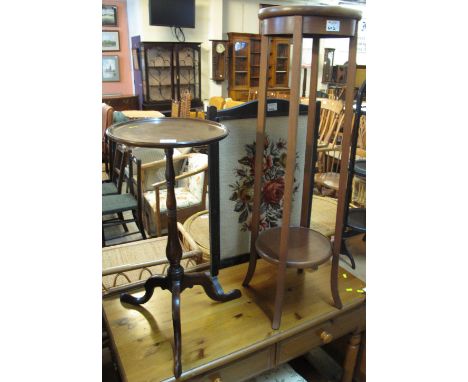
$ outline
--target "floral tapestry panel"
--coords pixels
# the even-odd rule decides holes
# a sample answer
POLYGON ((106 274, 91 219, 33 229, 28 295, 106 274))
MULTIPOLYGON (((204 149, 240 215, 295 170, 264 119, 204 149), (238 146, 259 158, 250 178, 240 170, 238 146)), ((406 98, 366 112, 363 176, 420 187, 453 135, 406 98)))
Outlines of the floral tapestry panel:
MULTIPOLYGON (((256 118, 221 120, 220 122, 230 131, 228 137, 220 142, 219 147, 220 193, 220 212, 221 258, 225 259, 248 253, 250 249, 250 233, 249 229, 253 199, 253 169, 257 122, 256 118), (238 196, 233 197, 236 191, 238 196)), ((287 139, 288 129, 288 116, 283 116, 266 118, 266 132, 269 138, 268 150, 271 150, 271 143, 280 145, 273 147, 274 155, 270 159, 266 158, 264 164, 269 169, 265 173, 267 180, 263 185, 265 193, 264 200, 270 205, 271 209, 268 213, 268 219, 276 224, 281 225, 281 215, 278 215, 282 209, 282 197, 291 197, 291 195, 284 195, 284 181, 279 179, 284 168, 286 148, 282 149, 287 139)), ((304 168, 304 159, 307 123, 307 116, 299 115, 296 154, 295 189, 290 220, 292 226, 299 226, 302 198, 302 180, 304 168)), ((266 214, 267 210, 261 213, 266 214)))
MULTIPOLYGON (((261 196, 261 205, 260 230, 276 227, 281 225, 285 183, 284 179, 287 154, 287 142, 282 137, 275 140, 267 136, 264 144, 263 163, 263 170, 261 196)), ((236 183, 229 185, 232 189, 232 194, 230 200, 235 202, 234 211, 240 214, 238 219, 241 231, 246 231, 251 229, 251 224, 253 201, 253 192, 255 172, 255 155, 256 143, 245 144, 245 149, 246 155, 237 161, 241 165, 235 169, 236 183)), ((293 195, 297 192, 298 184, 294 183, 293 195)))

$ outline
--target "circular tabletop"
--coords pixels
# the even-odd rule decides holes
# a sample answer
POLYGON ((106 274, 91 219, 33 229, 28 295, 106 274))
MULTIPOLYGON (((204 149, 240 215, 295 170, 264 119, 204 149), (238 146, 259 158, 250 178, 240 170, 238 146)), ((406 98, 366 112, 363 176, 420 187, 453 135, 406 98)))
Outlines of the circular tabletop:
MULTIPOLYGON (((303 268, 314 267, 324 263, 332 256, 332 248, 330 240, 320 233, 308 228, 300 227, 289 227, 289 235, 286 264, 289 267, 303 268)), ((267 261, 277 264, 279 263, 279 251, 281 232, 281 227, 275 227, 261 232, 256 241, 255 246, 258 254, 267 261)))
POLYGON ((223 139, 228 135, 228 131, 223 125, 213 121, 188 118, 145 118, 147 119, 132 120, 112 125, 106 131, 107 136, 114 141, 131 146, 155 148, 173 148, 206 145, 223 139))
POLYGON ((291 6, 280 6, 268 7, 260 9, 258 16, 260 20, 277 17, 292 16, 314 16, 331 17, 360 20, 362 16, 362 12, 358 10, 339 6, 317 5, 295 5, 291 6))

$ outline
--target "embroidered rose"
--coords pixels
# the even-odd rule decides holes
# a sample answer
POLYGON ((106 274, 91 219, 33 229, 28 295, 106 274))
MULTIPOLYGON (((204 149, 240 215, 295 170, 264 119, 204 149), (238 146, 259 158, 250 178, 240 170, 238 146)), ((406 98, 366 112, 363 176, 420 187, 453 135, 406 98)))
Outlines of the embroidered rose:
POLYGON ((282 176, 281 178, 275 179, 268 182, 264 185, 262 190, 264 201, 269 204, 279 204, 283 197, 284 193, 284 179, 282 176))

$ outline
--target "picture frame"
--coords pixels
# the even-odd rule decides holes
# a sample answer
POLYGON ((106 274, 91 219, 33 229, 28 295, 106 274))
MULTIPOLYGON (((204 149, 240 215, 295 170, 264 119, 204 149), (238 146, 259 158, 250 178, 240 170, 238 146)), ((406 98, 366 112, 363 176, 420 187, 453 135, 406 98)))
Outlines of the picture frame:
POLYGON ((102 55, 102 82, 120 82, 119 63, 119 57, 116 55, 102 55))
POLYGON ((117 6, 111 5, 102 5, 102 26, 117 26, 117 6))
POLYGON ((103 31, 102 32, 102 51, 120 51, 119 38, 119 31, 109 31, 105 30, 103 31))

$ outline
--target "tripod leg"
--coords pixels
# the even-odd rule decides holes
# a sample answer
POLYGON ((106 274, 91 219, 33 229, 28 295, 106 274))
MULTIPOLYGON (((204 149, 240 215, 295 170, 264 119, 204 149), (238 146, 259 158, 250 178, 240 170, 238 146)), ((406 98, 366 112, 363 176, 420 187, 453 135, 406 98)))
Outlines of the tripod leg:
POLYGON ((180 308, 180 298, 181 286, 180 281, 177 280, 172 283, 172 316, 173 320, 174 342, 174 375, 177 379, 182 374, 181 356, 181 331, 180 308))
POLYGON ((213 300, 223 302, 232 300, 240 297, 241 293, 237 288, 225 294, 216 276, 212 278, 208 272, 203 273, 199 273, 190 273, 184 274, 183 285, 183 289, 192 287, 195 285, 201 285, 208 296, 213 300))
POLYGON ((154 275, 146 281, 144 285, 145 289, 145 294, 140 297, 135 297, 130 294, 126 293, 121 294, 120 299, 121 303, 127 303, 133 305, 140 305, 146 303, 152 296, 155 288, 159 287, 162 289, 170 289, 170 283, 168 278, 164 276, 154 275))

